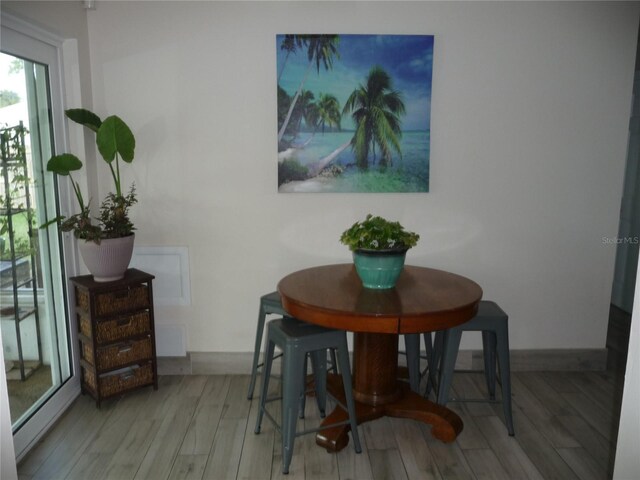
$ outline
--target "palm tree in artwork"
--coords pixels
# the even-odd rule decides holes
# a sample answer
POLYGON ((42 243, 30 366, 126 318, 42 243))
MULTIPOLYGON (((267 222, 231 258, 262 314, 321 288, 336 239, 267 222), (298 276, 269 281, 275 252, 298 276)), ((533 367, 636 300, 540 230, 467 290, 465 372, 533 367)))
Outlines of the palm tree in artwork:
POLYGON ((295 53, 297 49, 302 47, 303 43, 303 36, 299 35, 291 34, 286 34, 283 39, 280 46, 281 50, 285 51, 286 55, 281 67, 280 71, 278 75, 278 85, 280 82, 280 80, 290 54, 295 53))
POLYGON ((297 127, 295 130, 295 137, 299 131, 302 125, 302 119, 308 128, 315 132, 319 122, 318 108, 315 102, 315 98, 313 93, 304 89, 299 96, 293 116, 295 116, 297 120, 297 127))
POLYGON ((318 122, 322 129, 323 135, 325 131, 325 126, 332 127, 337 127, 339 130, 341 126, 341 114, 339 102, 335 96, 328 94, 320 93, 319 98, 317 102, 318 122))
POLYGON ((373 66, 370 71, 365 83, 352 92, 344 105, 343 114, 352 113, 352 117, 356 126, 356 131, 351 143, 354 151, 358 167, 367 169, 369 162, 369 152, 372 151, 374 164, 376 160, 376 145, 380 149, 381 156, 380 165, 385 166, 390 166, 392 162, 392 149, 401 155, 400 139, 402 135, 400 115, 405 114, 405 106, 400 92, 392 89, 392 80, 388 73, 379 66, 373 66))
POLYGON ((301 35, 302 41, 307 47, 308 65, 303 79, 291 103, 284 121, 278 133, 278 143, 280 143, 289 123, 290 119, 303 87, 313 65, 315 64, 318 74, 322 63, 326 71, 332 69, 334 57, 339 58, 338 46, 339 40, 339 35, 301 35))

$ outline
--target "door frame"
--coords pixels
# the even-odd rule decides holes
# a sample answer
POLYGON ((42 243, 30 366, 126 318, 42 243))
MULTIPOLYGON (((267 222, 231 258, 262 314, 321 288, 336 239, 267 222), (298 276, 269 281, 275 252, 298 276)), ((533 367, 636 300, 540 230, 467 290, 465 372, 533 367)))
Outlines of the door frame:
POLYGON ((636 69, 634 76, 631 111, 629 126, 627 152, 622 198, 621 202, 614 275, 611 303, 631 315, 633 309, 637 267, 638 261, 638 246, 640 239, 640 91, 640 69, 636 69))
MULTIPOLYGON (((56 152, 69 151, 71 146, 78 151, 84 151, 84 143, 82 138, 74 138, 70 140, 64 119, 64 105, 68 103, 80 104, 79 59, 77 40, 73 39, 64 39, 56 35, 15 16, 3 12, 0 21, 3 50, 8 53, 49 65, 50 93, 54 143, 56 152), (13 41, 8 49, 6 41, 10 36, 13 41)), ((73 292, 67 279, 65 304, 70 338, 72 375, 13 435, 13 439, 16 461, 18 463, 80 394, 80 380, 79 355, 77 343, 73 292)), ((76 242, 71 234, 66 233, 61 236, 66 279, 77 274, 79 270, 79 261, 76 242)), ((67 215, 73 210, 72 193, 67 182, 60 182, 58 186, 59 205, 62 214, 67 215)), ((2 382, 0 389, 5 390, 1 394, 6 395, 6 383, 2 382)), ((78 179, 86 188, 86 176, 78 179)))

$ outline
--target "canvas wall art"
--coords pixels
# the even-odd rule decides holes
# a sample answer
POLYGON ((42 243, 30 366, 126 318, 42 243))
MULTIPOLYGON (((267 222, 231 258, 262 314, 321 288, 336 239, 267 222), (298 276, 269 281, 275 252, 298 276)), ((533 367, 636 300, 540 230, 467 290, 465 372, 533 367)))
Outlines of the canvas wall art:
POLYGON ((277 62, 278 191, 296 193, 329 192, 428 192, 430 161, 430 112, 434 37, 430 35, 376 35, 282 34, 276 36, 277 62))

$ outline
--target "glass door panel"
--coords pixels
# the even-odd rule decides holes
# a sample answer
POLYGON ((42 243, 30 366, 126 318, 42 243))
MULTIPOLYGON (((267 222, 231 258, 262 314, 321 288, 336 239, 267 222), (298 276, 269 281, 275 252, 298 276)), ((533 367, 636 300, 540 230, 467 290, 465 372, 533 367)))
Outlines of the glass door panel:
POLYGON ((59 233, 55 227, 44 229, 37 228, 57 215, 57 208, 55 184, 52 174, 46 171, 46 162, 53 153, 53 138, 48 65, 0 52, 0 131, 2 142, 2 171, 0 215, 0 312, 1 334, 12 426, 15 433, 72 375, 72 360, 66 316, 63 262, 59 233))

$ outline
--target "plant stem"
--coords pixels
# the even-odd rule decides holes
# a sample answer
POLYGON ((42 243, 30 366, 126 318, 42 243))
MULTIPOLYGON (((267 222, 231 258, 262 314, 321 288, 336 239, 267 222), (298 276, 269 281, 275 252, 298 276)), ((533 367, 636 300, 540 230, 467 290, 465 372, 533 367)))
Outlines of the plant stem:
MULTIPOLYGON (((109 163, 110 170, 116 187, 116 192, 119 196, 120 195, 120 191, 119 176, 116 175, 116 172, 113 167, 112 163, 109 163)), ((116 166, 117 164, 117 156, 116 158, 116 166)))
POLYGON ((117 193, 118 196, 122 196, 121 191, 120 177, 119 164, 119 156, 116 152, 116 165, 117 179, 117 183, 116 187, 117 193))
POLYGON ((75 182, 71 176, 72 175, 68 175, 70 176, 71 183, 81 208, 81 211, 84 212, 85 210, 85 206, 82 195, 79 185, 75 182))

